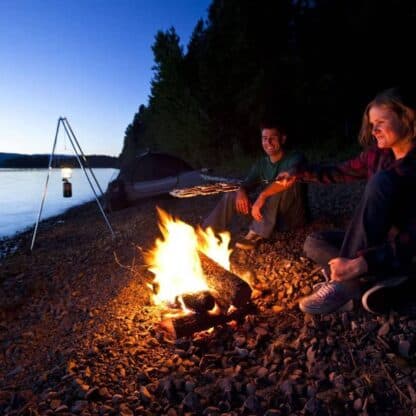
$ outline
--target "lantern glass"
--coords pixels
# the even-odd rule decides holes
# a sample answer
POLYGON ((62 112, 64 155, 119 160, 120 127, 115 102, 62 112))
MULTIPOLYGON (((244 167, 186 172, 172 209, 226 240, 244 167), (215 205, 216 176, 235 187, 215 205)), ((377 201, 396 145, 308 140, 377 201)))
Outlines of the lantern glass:
POLYGON ((70 179, 72 176, 72 169, 67 167, 63 168, 61 168, 61 174, 63 179, 70 179))

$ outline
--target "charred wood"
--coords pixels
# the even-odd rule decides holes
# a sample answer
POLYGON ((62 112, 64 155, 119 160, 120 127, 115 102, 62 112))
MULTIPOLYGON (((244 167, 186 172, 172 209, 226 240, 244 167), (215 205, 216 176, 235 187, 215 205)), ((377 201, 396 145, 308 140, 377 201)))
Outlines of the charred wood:
POLYGON ((255 310, 254 306, 250 303, 248 303, 242 308, 234 310, 233 312, 226 315, 222 314, 215 314, 207 312, 199 314, 193 313, 188 314, 184 313, 166 317, 163 319, 159 325, 162 330, 171 338, 176 339, 190 336, 197 332, 203 331, 216 326, 225 324, 228 322, 235 320, 240 320, 249 313, 253 313, 255 310))
POLYGON ((223 311, 228 311, 229 306, 233 305, 237 308, 244 306, 250 301, 251 295, 251 288, 246 282, 234 274, 228 271, 221 266, 202 252, 198 252, 204 274, 209 288, 220 307, 223 311))
POLYGON ((213 309, 215 305, 215 299, 209 291, 202 291, 204 292, 190 293, 184 294, 181 296, 184 304, 187 308, 198 313, 203 313, 213 309))

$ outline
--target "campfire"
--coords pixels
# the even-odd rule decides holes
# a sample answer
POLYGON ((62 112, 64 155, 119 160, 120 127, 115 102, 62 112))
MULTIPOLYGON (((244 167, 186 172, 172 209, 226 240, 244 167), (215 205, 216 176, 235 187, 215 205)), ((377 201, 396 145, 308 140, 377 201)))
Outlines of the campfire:
POLYGON ((195 332, 202 331, 223 323, 240 318, 246 314, 250 305, 251 289, 247 283, 230 271, 230 255, 232 251, 229 247, 230 235, 226 232, 216 236, 210 228, 206 230, 199 228, 195 229, 190 225, 178 219, 172 217, 162 210, 158 208, 162 238, 156 240, 154 248, 147 254, 146 259, 149 269, 154 275, 154 280, 152 284, 153 300, 165 313, 161 323, 162 328, 175 338, 191 335, 195 332))

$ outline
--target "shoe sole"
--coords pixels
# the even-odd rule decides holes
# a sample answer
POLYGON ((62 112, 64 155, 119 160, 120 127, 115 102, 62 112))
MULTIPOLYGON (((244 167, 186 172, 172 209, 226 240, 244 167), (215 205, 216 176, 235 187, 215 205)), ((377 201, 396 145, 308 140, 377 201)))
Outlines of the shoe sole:
POLYGON ((254 243, 253 245, 244 244, 236 242, 235 247, 243 250, 251 250, 255 248, 255 247, 254 243))
POLYGON ((340 312, 351 311, 354 309, 354 303, 353 299, 351 299, 341 306, 335 309, 322 309, 318 310, 314 309, 310 309, 304 306, 300 303, 299 304, 299 308, 302 312, 310 314, 327 314, 340 312))
POLYGON ((258 246, 262 241, 263 240, 258 240, 258 241, 251 243, 247 243, 237 242, 235 243, 235 247, 243 250, 252 250, 258 246))
POLYGON ((380 314, 387 313, 391 309, 391 305, 383 303, 384 297, 384 290, 389 290, 393 295, 392 290, 397 287, 404 283, 408 280, 408 276, 402 276, 396 278, 388 279, 382 282, 377 284, 365 292, 361 300, 363 308, 367 311, 374 314, 380 314), (385 307, 381 307, 377 308, 376 305, 384 305, 385 307))

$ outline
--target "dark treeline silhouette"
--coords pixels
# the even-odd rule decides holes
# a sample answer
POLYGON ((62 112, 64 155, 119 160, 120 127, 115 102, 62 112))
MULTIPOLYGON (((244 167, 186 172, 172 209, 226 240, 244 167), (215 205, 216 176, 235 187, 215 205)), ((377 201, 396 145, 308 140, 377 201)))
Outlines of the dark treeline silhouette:
POLYGON ((364 106, 378 91, 396 85, 412 82, 414 69, 409 60, 413 52, 414 28, 416 24, 416 2, 400 0, 281 0, 274 2, 262 0, 213 0, 208 11, 208 19, 197 22, 185 54, 174 28, 157 33, 152 47, 155 64, 148 106, 141 105, 132 122, 126 129, 121 159, 124 164, 145 148, 174 153, 197 165, 221 164, 244 155, 255 155, 259 150, 259 122, 264 117, 279 114, 290 123, 292 142, 306 151, 317 150, 338 152, 350 148, 353 152, 364 106))
MULTIPOLYGON (((12 157, 1 162, 0 167, 7 168, 48 168, 50 155, 20 155, 16 157, 12 157)), ((119 168, 119 163, 118 158, 104 155, 90 155, 86 156, 89 166, 93 168, 119 168)), ((79 168, 79 164, 77 160, 74 156, 64 156, 56 155, 52 165, 54 168, 67 167, 79 168)))

